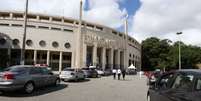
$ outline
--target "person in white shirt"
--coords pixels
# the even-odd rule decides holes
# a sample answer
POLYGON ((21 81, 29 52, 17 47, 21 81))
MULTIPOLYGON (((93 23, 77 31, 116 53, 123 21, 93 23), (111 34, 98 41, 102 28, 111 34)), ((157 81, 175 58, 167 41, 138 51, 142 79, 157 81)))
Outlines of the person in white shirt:
POLYGON ((112 70, 113 75, 113 79, 116 79, 116 74, 117 70, 115 69, 112 70))
POLYGON ((121 69, 118 69, 117 72, 118 76, 118 80, 120 80, 121 73, 121 69))

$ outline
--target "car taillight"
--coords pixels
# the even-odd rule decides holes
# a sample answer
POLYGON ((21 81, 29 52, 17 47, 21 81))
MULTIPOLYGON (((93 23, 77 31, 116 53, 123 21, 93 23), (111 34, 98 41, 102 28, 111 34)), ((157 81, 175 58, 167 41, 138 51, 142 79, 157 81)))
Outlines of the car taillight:
POLYGON ((14 74, 13 74, 9 72, 8 72, 4 74, 3 78, 6 80, 10 80, 14 79, 14 74))

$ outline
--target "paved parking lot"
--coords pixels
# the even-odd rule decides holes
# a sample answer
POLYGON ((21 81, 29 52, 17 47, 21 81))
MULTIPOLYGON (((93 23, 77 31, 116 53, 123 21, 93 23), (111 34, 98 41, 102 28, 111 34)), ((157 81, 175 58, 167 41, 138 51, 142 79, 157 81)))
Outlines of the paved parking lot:
POLYGON ((127 78, 125 81, 121 80, 113 80, 112 76, 108 77, 104 77, 96 79, 92 79, 81 82, 77 82, 63 83, 60 86, 56 87, 47 87, 40 89, 36 90, 33 94, 29 95, 24 94, 17 92, 12 93, 8 93, 0 95, 0 101, 146 101, 146 91, 147 93, 146 78, 144 77, 140 78, 139 76, 127 76, 127 78))

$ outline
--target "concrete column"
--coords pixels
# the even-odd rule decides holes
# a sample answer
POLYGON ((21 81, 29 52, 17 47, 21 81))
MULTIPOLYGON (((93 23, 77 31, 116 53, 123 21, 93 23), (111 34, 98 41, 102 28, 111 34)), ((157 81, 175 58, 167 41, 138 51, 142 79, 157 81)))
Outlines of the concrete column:
POLYGON ((124 52, 124 68, 127 68, 129 64, 128 63, 128 57, 127 50, 124 50, 123 54, 124 52))
POLYGON ((34 50, 34 59, 33 57, 34 64, 37 64, 37 50, 34 50))
POLYGON ((124 51, 120 51, 120 64, 121 68, 125 68, 124 65, 124 51))
POLYGON ((63 58, 62 60, 63 52, 60 52, 59 65, 59 73, 61 73, 62 69, 62 62, 63 58))
POLYGON ((50 51, 48 49, 47 54, 47 58, 46 63, 49 67, 49 65, 50 61, 49 63, 50 57, 50 51))
POLYGON ((84 42, 83 47, 83 58, 82 67, 86 67, 86 63, 87 51, 87 46, 84 42))
POLYGON ((117 68, 120 68, 120 50, 117 50, 117 52, 116 56, 117 54, 116 58, 116 62, 117 68))
POLYGON ((110 62, 109 63, 112 67, 111 68, 113 69, 113 65, 114 65, 113 61, 114 57, 114 51, 111 47, 110 54, 110 62))
POLYGON ((75 67, 75 52, 72 52, 71 55, 71 67, 75 67))
POLYGON ((97 43, 95 43, 93 49, 93 65, 96 66, 97 64, 97 43))
POLYGON ((102 57, 102 69, 105 70, 106 60, 106 48, 104 46, 102 49, 101 59, 102 57))

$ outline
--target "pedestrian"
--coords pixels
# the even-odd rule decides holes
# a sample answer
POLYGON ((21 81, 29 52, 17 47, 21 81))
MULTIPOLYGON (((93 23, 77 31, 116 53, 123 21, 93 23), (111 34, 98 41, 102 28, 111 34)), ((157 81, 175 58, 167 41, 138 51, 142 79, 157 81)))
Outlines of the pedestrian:
POLYGON ((116 69, 113 69, 112 71, 113 75, 113 79, 116 79, 116 69))
POLYGON ((125 80, 126 70, 124 69, 122 69, 122 74, 123 80, 125 80))
POLYGON ((121 72, 121 70, 119 68, 117 71, 118 76, 118 80, 120 80, 121 72))

